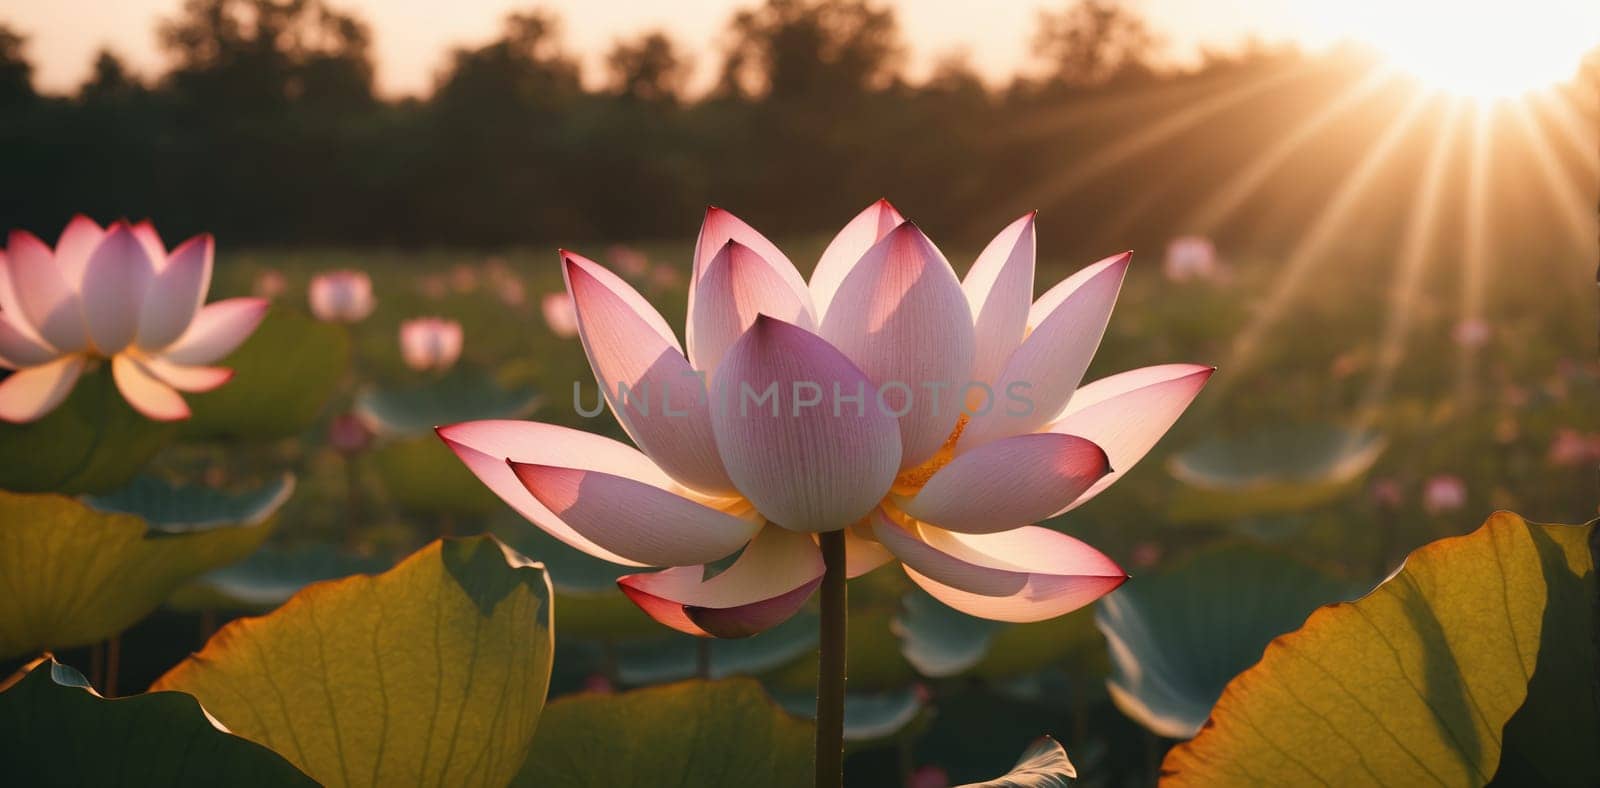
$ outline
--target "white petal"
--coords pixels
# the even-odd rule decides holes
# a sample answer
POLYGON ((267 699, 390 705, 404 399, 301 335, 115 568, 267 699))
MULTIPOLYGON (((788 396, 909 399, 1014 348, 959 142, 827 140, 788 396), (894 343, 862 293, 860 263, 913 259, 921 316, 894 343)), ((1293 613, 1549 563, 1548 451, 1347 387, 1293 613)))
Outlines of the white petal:
POLYGON ((82 290, 82 308, 92 342, 103 355, 114 355, 130 345, 137 334, 146 293, 154 276, 154 265, 145 247, 126 224, 119 223, 112 228, 91 254, 85 268, 82 290))
POLYGON ((51 412, 67 397, 84 368, 85 356, 76 354, 62 357, 50 363, 17 371, 0 382, 0 420, 15 423, 33 422, 51 412))
POLYGON ((809 283, 813 304, 819 313, 825 313, 839 287, 865 253, 905 220, 903 216, 886 200, 880 199, 855 216, 832 240, 821 256, 809 283))
POLYGON ((975 333, 975 358, 972 380, 986 384, 995 381, 1006 361, 1021 343, 1026 331, 1034 278, 1036 249, 1035 212, 1030 212, 1002 230, 979 255, 962 284, 974 319, 975 333))
POLYGON ((950 530, 965 533, 991 533, 1023 526, 1050 517, 1105 476, 1111 470, 1105 450, 1086 439, 1071 435, 1045 433, 1015 436, 996 441, 962 454, 938 471, 914 497, 902 503, 902 510, 919 520, 950 530))

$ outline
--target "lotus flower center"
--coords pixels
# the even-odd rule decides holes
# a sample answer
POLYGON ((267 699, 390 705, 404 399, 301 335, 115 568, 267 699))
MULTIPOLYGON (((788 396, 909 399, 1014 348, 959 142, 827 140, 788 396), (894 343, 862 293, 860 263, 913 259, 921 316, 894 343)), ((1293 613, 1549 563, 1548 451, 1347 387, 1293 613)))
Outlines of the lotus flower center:
POLYGON ((955 447, 969 421, 969 416, 963 413, 947 439, 938 451, 931 458, 919 465, 904 471, 896 478, 891 488, 891 495, 906 496, 914 495, 941 469, 953 460, 955 447))

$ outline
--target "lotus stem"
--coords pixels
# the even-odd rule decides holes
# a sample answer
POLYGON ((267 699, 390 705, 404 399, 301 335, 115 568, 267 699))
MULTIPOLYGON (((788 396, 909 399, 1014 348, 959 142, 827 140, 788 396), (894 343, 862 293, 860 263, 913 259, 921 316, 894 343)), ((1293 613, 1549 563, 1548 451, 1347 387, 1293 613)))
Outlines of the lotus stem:
POLYGON ((844 531, 820 533, 819 540, 825 566, 821 589, 820 651, 816 722, 815 771, 815 785, 819 788, 841 788, 843 781, 843 732, 846 677, 847 618, 846 553, 844 531))

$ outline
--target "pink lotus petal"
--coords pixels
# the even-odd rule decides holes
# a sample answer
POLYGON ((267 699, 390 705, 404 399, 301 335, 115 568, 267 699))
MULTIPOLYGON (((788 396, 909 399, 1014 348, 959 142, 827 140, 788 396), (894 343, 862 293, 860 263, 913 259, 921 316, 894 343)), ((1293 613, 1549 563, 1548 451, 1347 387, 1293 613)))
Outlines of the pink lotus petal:
POLYGON ((644 565, 600 547, 565 522, 531 494, 507 464, 507 459, 532 464, 556 464, 564 467, 600 471, 636 480, 662 489, 672 486, 672 479, 642 453, 627 444, 587 432, 535 422, 508 420, 486 420, 461 423, 436 429, 439 436, 486 486, 524 517, 572 547, 605 560, 629 566, 644 565))
POLYGON ((823 318, 819 334, 853 361, 873 382, 884 407, 891 413, 905 412, 898 418, 902 443, 901 468, 916 466, 931 457, 947 440, 960 417, 960 393, 970 378, 974 351, 973 324, 965 295, 947 260, 914 224, 904 222, 865 253, 841 284, 823 318))
MULTIPOLYGON (((712 261, 730 241, 736 242, 749 250, 766 263, 768 268, 793 295, 792 300, 804 304, 806 313, 814 318, 815 314, 805 281, 788 257, 771 241, 733 214, 714 205, 707 209, 696 243, 687 302, 690 319, 686 326, 687 341, 691 349, 699 344, 695 336, 698 329, 694 317, 697 313, 701 281, 712 261)), ((696 366, 700 370, 710 372, 708 368, 696 366)))
POLYGON ((19 370, 0 382, 0 420, 15 423, 26 423, 34 421, 50 413, 67 397, 84 368, 86 359, 82 355, 72 354, 42 365, 19 370))
POLYGON ((1082 387, 1074 396, 1062 418, 1048 427, 1049 432, 1076 435, 1092 441, 1105 450, 1113 470, 1055 514, 1064 513, 1093 498, 1136 465, 1154 446, 1192 402, 1215 371, 1214 367, 1190 364, 1168 364, 1137 369, 1100 379, 1082 387))
POLYGON ((962 284, 974 319, 975 331, 975 360, 971 380, 983 383, 993 383, 1006 361, 1023 341, 1032 298, 1036 250, 1035 212, 1030 212, 1006 227, 990 242, 976 260, 962 284))
POLYGON ((1015 436, 995 441, 961 455, 937 472, 915 496, 901 505, 904 511, 916 519, 953 531, 978 534, 1006 530, 1048 518, 1088 490, 1111 470, 1105 450, 1090 441, 1078 436, 1046 433, 1015 436))
POLYGON ((906 219, 885 199, 881 199, 866 208, 845 225, 824 250, 812 275, 809 286, 813 303, 820 314, 826 312, 838 289, 864 254, 906 219))
POLYGON ((900 464, 900 443, 895 419, 875 407, 868 378, 835 348, 808 331, 762 315, 724 357, 712 390, 720 403, 710 411, 718 449, 736 488, 771 520, 791 530, 817 532, 841 529, 867 515, 889 489, 900 464), (853 403, 839 397, 858 397, 853 403))
POLYGON ((55 249, 56 264, 61 268, 63 276, 70 286, 76 287, 81 284, 85 268, 92 252, 99 245, 105 234, 105 230, 92 220, 79 213, 71 219, 59 237, 55 249))
POLYGON ((118 223, 112 228, 90 256, 85 268, 82 290, 82 307, 92 343, 104 356, 117 353, 132 343, 138 331, 141 311, 147 291, 155 274, 154 264, 146 249, 126 224, 118 223))
POLYGON ((676 342, 654 330, 653 324, 665 322, 630 286, 592 261, 567 253, 564 268, 568 287, 579 318, 580 335, 594 373, 613 412, 634 442, 671 476, 686 485, 708 493, 733 492, 733 486, 717 452, 703 380, 693 371, 676 342))
POLYGON ((0 367, 15 369, 44 364, 57 357, 58 353, 15 323, 15 319, 11 313, 0 312, 0 367))
POLYGON ((117 354, 112 360, 112 372, 116 386, 130 405, 149 419, 156 421, 173 421, 189 418, 190 411, 180 394, 171 386, 155 377, 145 366, 128 354, 117 354))
POLYGON ((164 266, 167 255, 165 246, 154 226, 149 220, 144 220, 132 225, 130 229, 151 262, 154 269, 159 269, 164 266))
POLYGON ((203 303, 210 284, 213 269, 214 241, 211 235, 204 234, 190 239, 172 251, 150 285, 139 315, 138 332, 138 345, 148 350, 158 350, 172 344, 188 327, 203 303))
POLYGON ((810 536, 773 526, 762 529, 730 567, 706 581, 703 566, 684 566, 649 574, 626 575, 617 581, 623 592, 650 616, 661 623, 691 635, 736 638, 750 636, 785 621, 802 607, 820 582, 825 568, 818 548, 810 536))
POLYGON ((159 380, 182 392, 202 393, 213 390, 228 382, 234 375, 234 370, 229 368, 208 366, 191 366, 175 364, 161 357, 145 357, 138 360, 145 369, 159 380))
POLYGON ((17 303, 3 305, 6 312, 21 314, 44 341, 65 354, 86 349, 89 342, 87 329, 77 293, 56 264, 50 248, 32 234, 14 230, 10 235, 7 251, 7 265, 12 299, 17 303))
POLYGON ((695 369, 709 375, 713 373, 727 351, 754 322, 758 314, 765 314, 811 331, 815 326, 808 295, 803 291, 797 294, 776 268, 753 250, 735 241, 729 241, 710 260, 697 281, 698 298, 688 320, 694 328, 688 336, 688 355, 695 369))
POLYGON ((987 411, 973 417, 962 436, 958 449, 963 452, 997 439, 1036 431, 1060 416, 1088 368, 1103 335, 1131 257, 1130 252, 1100 260, 1073 275, 1040 298, 1030 312, 1029 325, 1033 330, 1006 362, 993 385, 995 400, 987 411), (1020 405, 1014 394, 1027 401, 1027 406, 1020 405))
POLYGON ((162 356, 175 363, 189 365, 209 364, 229 355, 253 333, 264 317, 269 303, 266 299, 249 297, 222 300, 209 304, 199 310, 185 332, 173 343, 161 351, 162 356))
POLYGON ((1044 527, 1030 526, 999 533, 982 535, 959 534, 921 524, 915 534, 881 517, 875 521, 875 534, 904 562, 907 575, 931 595, 955 609, 981 618, 1018 623, 1038 621, 1062 615, 1092 602, 1127 581, 1127 574, 1106 556, 1081 541, 1044 527))
POLYGON ((601 471, 511 462, 510 467, 534 498, 577 532, 609 551, 650 566, 681 566, 710 563, 731 554, 749 541, 761 527, 761 520, 736 517, 648 483, 601 471))

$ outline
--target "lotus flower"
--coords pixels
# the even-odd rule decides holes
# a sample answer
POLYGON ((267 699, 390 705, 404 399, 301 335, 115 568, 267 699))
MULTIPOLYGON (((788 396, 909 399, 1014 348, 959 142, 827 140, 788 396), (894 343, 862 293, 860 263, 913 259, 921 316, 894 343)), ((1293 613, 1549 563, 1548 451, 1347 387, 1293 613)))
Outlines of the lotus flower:
POLYGON ((565 292, 545 294, 541 300, 541 311, 548 328, 559 338, 569 339, 578 335, 577 317, 571 297, 565 292))
POLYGON ((209 234, 195 236, 169 252, 151 224, 118 222, 105 229, 81 214, 70 221, 53 249, 28 232, 12 231, 0 263, 0 366, 16 371, 0 383, 0 420, 25 424, 47 415, 64 400, 84 371, 102 359, 109 359, 116 386, 130 404, 149 419, 167 421, 188 418, 190 411, 179 392, 205 392, 230 380, 233 370, 208 365, 229 354, 255 330, 268 307, 265 298, 234 298, 203 306, 212 273, 214 242, 209 234))
POLYGON ((404 321, 399 329, 399 340, 404 361, 412 369, 420 371, 448 369, 456 363, 462 351, 463 335, 461 326, 458 322, 437 317, 426 317, 404 321))
POLYGON ((370 277, 364 272, 353 270, 337 270, 319 274, 313 277, 309 292, 309 301, 312 312, 318 319, 329 322, 355 323, 364 320, 376 308, 370 277))
POLYGON ((1438 515, 1462 508, 1466 504, 1467 490, 1464 481, 1457 476, 1446 474, 1431 476, 1424 484, 1423 499, 1423 507, 1429 514, 1438 515))
POLYGON ((1219 271, 1215 246, 1210 239, 1202 236, 1182 236, 1172 240, 1167 247, 1163 270, 1166 278, 1177 283, 1192 280, 1208 280, 1216 277, 1219 271))
POLYGON ((723 637, 745 636, 782 622, 806 602, 825 572, 815 534, 843 530, 850 578, 898 558, 910 578, 944 603, 973 615, 1014 622, 1043 620, 1076 609, 1119 586, 1127 576, 1113 561, 1081 541, 1032 522, 1065 512, 1094 497, 1143 457, 1193 399, 1213 370, 1200 365, 1166 365, 1133 370, 1078 387, 1105 327, 1131 256, 1125 253, 1092 264, 1033 301, 1034 215, 1022 216, 991 241, 962 283, 930 239, 882 200, 852 220, 826 248, 808 284, 778 247, 725 210, 709 209, 696 246, 688 295, 687 350, 661 316, 619 276, 577 254, 561 253, 586 352, 613 412, 638 448, 579 430, 533 422, 477 421, 441 428, 439 434, 478 477, 520 513, 570 546, 619 564, 670 568, 620 577, 622 591, 657 621, 687 633, 723 637), (735 561, 708 579, 706 565, 743 549, 735 561), (770 390, 775 399, 750 408, 746 393, 770 390))

